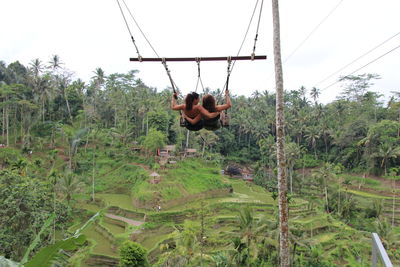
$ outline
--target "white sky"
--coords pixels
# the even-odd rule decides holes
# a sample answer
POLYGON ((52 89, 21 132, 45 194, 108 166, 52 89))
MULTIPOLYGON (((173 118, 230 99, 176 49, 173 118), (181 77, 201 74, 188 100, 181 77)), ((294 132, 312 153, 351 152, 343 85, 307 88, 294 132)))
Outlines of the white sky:
MULTIPOLYGON (((151 62, 129 62, 129 58, 137 56, 116 1, 112 0, 7 0, 0 0, 0 59, 8 64, 17 60, 27 66, 35 57, 47 63, 54 54, 58 54, 67 68, 75 72, 76 76, 88 82, 97 67, 101 67, 107 75, 116 72, 124 73, 132 69, 140 70, 138 76, 148 85, 162 90, 170 85, 161 63, 151 62)), ((282 57, 284 61, 298 46, 299 48, 283 65, 284 89, 298 89, 303 84, 308 90, 325 78, 384 41, 400 32, 399 12, 400 0, 280 0, 282 57), (300 47, 299 46, 317 26, 340 2, 337 8, 300 47)), ((136 20, 159 55, 163 57, 235 56, 244 37, 256 0, 146 0, 139 1, 125 0, 136 20)), ((232 94, 249 96, 256 90, 274 91, 271 0, 265 0, 257 45, 256 54, 268 56, 267 61, 237 61, 229 83, 232 94)), ((391 91, 400 91, 400 48, 354 74, 376 73, 383 78, 376 82, 372 90, 389 96, 391 91)), ((197 79, 197 63, 172 63, 167 64, 177 85, 185 93, 194 90, 197 79)), ((340 75, 346 75, 400 45, 400 34, 387 43, 317 86, 322 89, 335 82, 340 75)), ((226 62, 203 62, 201 66, 203 86, 214 89, 223 87, 226 77, 226 62)), ((156 57, 153 52, 126 11, 129 25, 142 57, 156 57)), ((240 55, 251 55, 258 16, 257 11, 250 31, 240 55)), ((341 90, 339 83, 322 91, 320 100, 325 103, 334 100, 341 90)))

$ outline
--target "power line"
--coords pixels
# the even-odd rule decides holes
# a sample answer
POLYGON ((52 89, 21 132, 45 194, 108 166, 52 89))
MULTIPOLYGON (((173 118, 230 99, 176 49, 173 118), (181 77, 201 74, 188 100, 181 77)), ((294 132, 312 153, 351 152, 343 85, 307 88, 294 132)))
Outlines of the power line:
MULTIPOLYGON (((333 13, 340 5, 344 0, 340 0, 330 11, 317 25, 306 37, 290 54, 290 55, 285 58, 282 63, 286 63, 304 44, 317 30, 333 13)), ((274 72, 273 74, 272 72, 269 79, 273 76, 274 72)))
POLYGON ((314 33, 333 13, 340 5, 343 1, 344 0, 340 0, 340 1, 321 21, 308 35, 291 53, 288 57, 287 56, 283 62, 284 63, 292 56, 297 52, 300 48, 314 33))
POLYGON ((376 46, 370 50, 352 61, 346 65, 330 75, 325 78, 314 85, 313 87, 317 87, 320 84, 324 82, 330 78, 344 69, 351 65, 355 62, 359 60, 368 54, 375 50, 395 37, 400 34, 400 32, 399 32, 387 39, 383 42, 376 46))
MULTIPOLYGON (((398 45, 398 46, 394 48, 380 56, 369 62, 361 67, 350 73, 345 76, 347 76, 351 75, 366 67, 371 64, 375 62, 383 57, 399 48, 400 48, 400 45, 398 45)), ((329 88, 339 82, 341 80, 339 80, 322 89, 321 92, 329 88)))

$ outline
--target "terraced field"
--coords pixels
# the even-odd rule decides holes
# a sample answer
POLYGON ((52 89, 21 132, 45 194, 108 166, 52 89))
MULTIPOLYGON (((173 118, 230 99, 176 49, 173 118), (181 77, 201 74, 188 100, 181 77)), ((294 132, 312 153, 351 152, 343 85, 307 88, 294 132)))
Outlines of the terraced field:
MULTIPOLYGON (((179 183, 180 179, 172 175, 184 175, 174 168, 160 171, 163 181, 160 185, 153 185, 148 182, 149 178, 136 185, 150 197, 149 202, 157 203, 161 206, 161 210, 141 204, 137 205, 137 189, 132 189, 131 194, 108 191, 96 193, 96 203, 82 200, 75 206, 89 214, 100 211, 102 214, 96 223, 85 229, 84 233, 90 243, 87 249, 82 251, 83 255, 75 262, 79 266, 117 266, 118 249, 124 240, 128 239, 133 240, 143 245, 149 252, 149 260, 153 266, 159 266, 164 245, 171 243, 185 222, 192 222, 198 226, 203 212, 205 233, 207 240, 204 252, 211 254, 218 250, 229 249, 231 245, 230 239, 238 233, 238 212, 248 207, 253 211, 255 220, 259 222, 266 220, 272 223, 269 230, 274 241, 277 237, 276 226, 277 218, 277 201, 273 199, 271 193, 254 184, 220 175, 218 169, 211 167, 203 167, 204 174, 197 177, 191 175, 191 186, 202 185, 197 189, 187 190, 188 184, 181 183, 178 188, 180 193, 165 199, 161 196, 169 195, 163 186, 173 183, 179 183), (208 175, 220 181, 210 186, 209 182, 201 181, 208 175), (216 188, 225 190, 215 194, 216 188)), ((314 247, 320 248, 324 257, 333 257, 338 258, 337 265, 344 266, 357 260, 359 266, 367 266, 370 261, 370 237, 368 232, 362 232, 336 219, 322 210, 322 205, 316 204, 312 205, 307 201, 296 196, 291 199, 290 206, 290 227, 294 234, 301 231, 301 236, 297 236, 295 240, 299 245, 298 250, 305 253, 307 249, 314 247), (365 255, 360 257, 354 255, 365 255)), ((364 205, 369 205, 374 198, 384 201, 384 213, 388 212, 392 204, 392 198, 388 196, 383 196, 362 188, 358 190, 351 188, 344 188, 343 192, 354 195, 364 205)), ((195 168, 197 163, 190 162, 182 168, 195 168)), ((138 170, 150 173, 149 169, 134 165, 138 170)), ((70 231, 78 228, 80 224, 76 224, 70 231)), ((396 224, 398 221, 398 210, 396 210, 396 224)), ((106 175, 116 175, 109 171, 106 175)), ((119 166, 116 171, 124 168, 119 166)), ((375 186, 382 184, 371 183, 375 186)))

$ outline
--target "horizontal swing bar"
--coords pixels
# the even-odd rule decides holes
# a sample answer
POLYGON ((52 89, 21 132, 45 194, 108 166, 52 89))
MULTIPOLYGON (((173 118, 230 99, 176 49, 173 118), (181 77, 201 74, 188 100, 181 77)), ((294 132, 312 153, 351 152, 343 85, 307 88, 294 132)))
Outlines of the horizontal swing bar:
MULTIPOLYGON (((230 58, 228 57, 183 57, 179 58, 130 58, 130 61, 143 61, 154 62, 158 61, 162 62, 163 60, 168 61, 226 61, 230 58)), ((264 56, 254 56, 252 59, 252 56, 238 56, 230 57, 231 60, 260 60, 267 59, 267 56, 263 55, 264 56)))

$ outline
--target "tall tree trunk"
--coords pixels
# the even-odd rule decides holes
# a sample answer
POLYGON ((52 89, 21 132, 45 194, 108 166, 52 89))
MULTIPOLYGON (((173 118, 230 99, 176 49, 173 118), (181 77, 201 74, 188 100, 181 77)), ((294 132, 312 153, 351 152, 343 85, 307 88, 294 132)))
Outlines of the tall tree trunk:
POLYGON ((185 148, 187 149, 189 145, 189 138, 190 132, 191 131, 187 130, 186 140, 186 144, 185 148))
POLYGON ((42 104, 41 102, 42 110, 42 121, 44 124, 45 120, 45 102, 43 96, 42 99, 42 104))
MULTIPOLYGON (((9 145, 9 108, 7 104, 6 109, 6 117, 5 115, 6 123, 6 144, 8 148, 9 145)), ((8 100, 7 98, 6 101, 8 100)))
POLYGON ((276 95, 276 120, 277 142, 277 154, 278 176, 279 202, 279 217, 280 239, 280 267, 290 267, 289 235, 288 216, 287 185, 286 164, 285 150, 284 152, 285 143, 284 122, 284 106, 283 77, 281 56, 280 39, 279 5, 277 0, 272 0, 273 26, 273 41, 274 51, 275 73, 276 95))
MULTIPOLYGON (((2 111, 2 143, 4 143, 5 139, 5 131, 6 125, 5 127, 6 123, 6 113, 5 115, 6 108, 5 110, 5 106, 4 104, 2 111)), ((5 101, 3 98, 3 105, 5 101)))
POLYGON ((94 203, 95 199, 95 189, 94 191, 95 187, 95 152, 96 147, 94 143, 93 144, 93 158, 92 175, 92 200, 94 203))
POLYGON ((71 122, 72 125, 73 121, 70 107, 67 95, 68 94, 64 91, 66 90, 63 90, 64 96, 65 99, 68 112, 69 118, 71 122))
POLYGON ((396 194, 395 187, 396 183, 395 185, 395 179, 393 179, 393 198, 392 213, 392 228, 394 227, 395 211, 395 200, 396 194))

